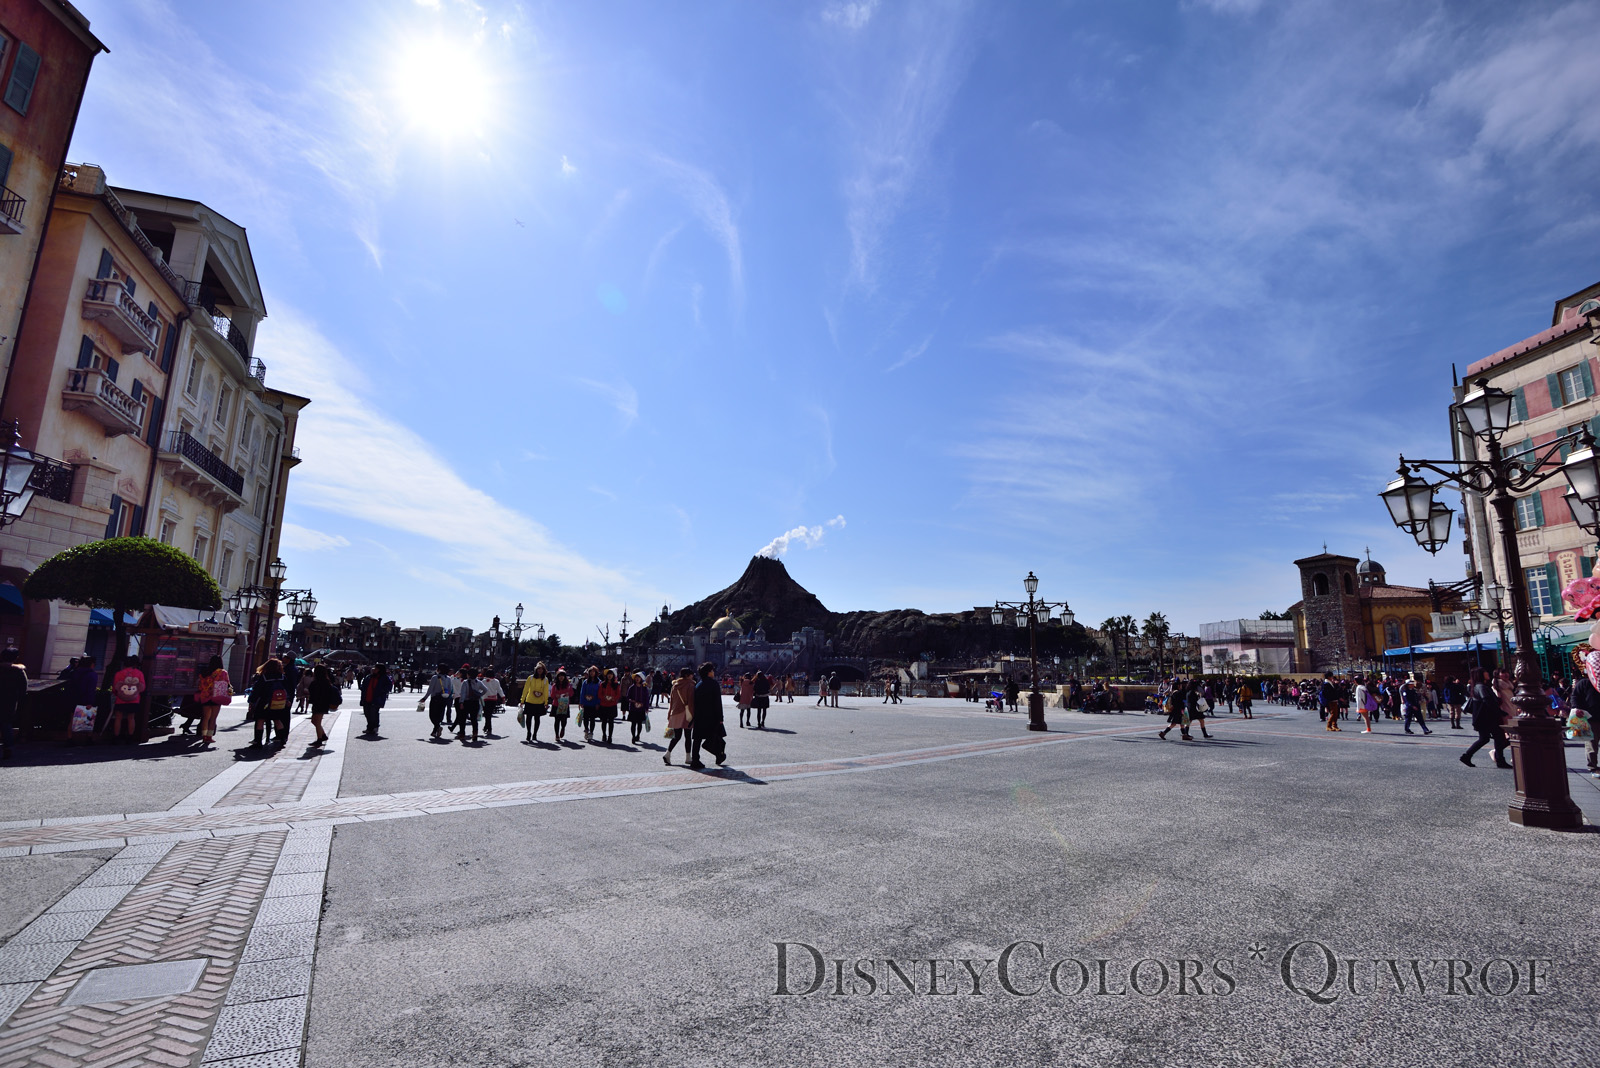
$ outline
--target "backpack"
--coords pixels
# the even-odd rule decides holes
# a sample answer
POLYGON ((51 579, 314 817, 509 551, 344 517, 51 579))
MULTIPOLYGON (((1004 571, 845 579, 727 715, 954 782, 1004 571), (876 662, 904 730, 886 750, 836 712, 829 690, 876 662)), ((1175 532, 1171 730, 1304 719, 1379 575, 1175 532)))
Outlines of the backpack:
POLYGON ((289 696, 287 688, 280 682, 275 682, 270 690, 266 706, 269 711, 279 712, 286 710, 289 706, 289 696))

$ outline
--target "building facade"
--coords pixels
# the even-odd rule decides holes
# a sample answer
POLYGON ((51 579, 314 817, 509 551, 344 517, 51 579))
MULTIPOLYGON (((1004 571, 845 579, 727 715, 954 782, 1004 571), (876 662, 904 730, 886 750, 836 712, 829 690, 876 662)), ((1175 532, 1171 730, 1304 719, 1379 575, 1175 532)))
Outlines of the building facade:
MULTIPOLYGON (((1600 282, 1556 301, 1549 327, 1470 365, 1463 380, 1454 387, 1457 402, 1481 380, 1513 394, 1512 426, 1502 443, 1507 455, 1531 455, 1561 435, 1581 427, 1600 437, 1600 397, 1595 390, 1600 373, 1596 343, 1600 336, 1600 282)), ((1490 503, 1479 494, 1463 494, 1465 573, 1507 586, 1514 581, 1524 584, 1535 620, 1559 618, 1569 612, 1559 591, 1573 579, 1591 575, 1596 555, 1595 539, 1577 526, 1564 500, 1566 482, 1558 477, 1519 497, 1516 504, 1516 538, 1521 562, 1520 575, 1509 575, 1490 503)), ((1486 447, 1457 423, 1453 444, 1458 459, 1486 459, 1486 447)), ((1567 449, 1554 459, 1559 464, 1567 449)))
POLYGON ((1238 619, 1200 625, 1199 642, 1205 673, 1278 674, 1295 672, 1297 636, 1294 620, 1238 619))
POLYGON ((51 211, 51 201, 65 160, 93 60, 104 47, 89 30, 89 23, 72 5, 61 0, 0 0, 0 381, 4 380, 11 366, 29 288, 51 211))
POLYGON ((1457 609, 1461 603, 1459 595, 1449 589, 1390 585, 1383 567, 1368 555, 1364 560, 1326 552, 1294 561, 1301 574, 1302 599, 1287 610, 1294 627, 1298 671, 1346 670, 1376 664, 1388 649, 1426 644, 1436 638, 1435 629, 1445 622, 1459 632, 1457 609))

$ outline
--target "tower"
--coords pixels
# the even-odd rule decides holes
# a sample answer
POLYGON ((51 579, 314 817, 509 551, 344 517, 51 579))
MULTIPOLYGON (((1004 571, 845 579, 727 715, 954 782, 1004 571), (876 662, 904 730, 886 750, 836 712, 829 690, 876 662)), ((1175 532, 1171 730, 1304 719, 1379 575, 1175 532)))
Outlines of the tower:
POLYGON ((1311 656, 1311 668, 1316 671, 1331 670, 1366 655, 1362 630, 1357 568, 1361 560, 1325 552, 1295 561, 1301 575, 1302 597, 1300 613, 1302 624, 1300 637, 1311 656))

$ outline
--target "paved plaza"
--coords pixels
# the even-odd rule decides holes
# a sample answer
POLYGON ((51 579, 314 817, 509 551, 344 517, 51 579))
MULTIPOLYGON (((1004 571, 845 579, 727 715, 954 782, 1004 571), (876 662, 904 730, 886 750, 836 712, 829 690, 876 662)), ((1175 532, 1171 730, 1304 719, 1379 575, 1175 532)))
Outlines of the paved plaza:
MULTIPOLYGON (((360 738, 347 698, 325 753, 307 752, 304 718, 280 755, 248 760, 239 709, 224 710, 220 750, 198 754, 169 739, 121 749, 24 748, 0 777, 0 1065, 300 1065, 1024 1064, 1275 1065, 1592 1064, 1600 989, 1592 883, 1599 836, 1524 830, 1505 819, 1511 773, 1457 762, 1471 732, 1326 733, 1314 714, 1260 706, 1256 720, 1219 716, 1212 741, 1158 740, 1156 716, 1050 713, 1051 732, 1027 733, 1023 718, 956 701, 779 705, 764 731, 730 730, 728 767, 700 772, 661 764, 659 730, 642 746, 529 745, 511 716, 480 746, 431 741, 413 695, 392 698, 378 742, 360 738)), ((1591 817, 1600 811, 1600 789, 1569 748, 1573 796, 1591 817)))

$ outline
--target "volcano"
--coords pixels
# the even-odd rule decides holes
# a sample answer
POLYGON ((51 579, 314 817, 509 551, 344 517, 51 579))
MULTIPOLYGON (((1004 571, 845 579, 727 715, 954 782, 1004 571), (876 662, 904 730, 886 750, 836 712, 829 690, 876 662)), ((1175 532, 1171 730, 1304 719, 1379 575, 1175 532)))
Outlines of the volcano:
POLYGON ((696 626, 709 626, 724 615, 731 615, 738 619, 748 634, 757 628, 764 629, 772 640, 785 642, 793 632, 807 626, 827 630, 835 617, 818 598, 795 581, 780 559, 757 556, 752 558, 740 578, 731 585, 668 616, 672 632, 681 634, 696 626))

